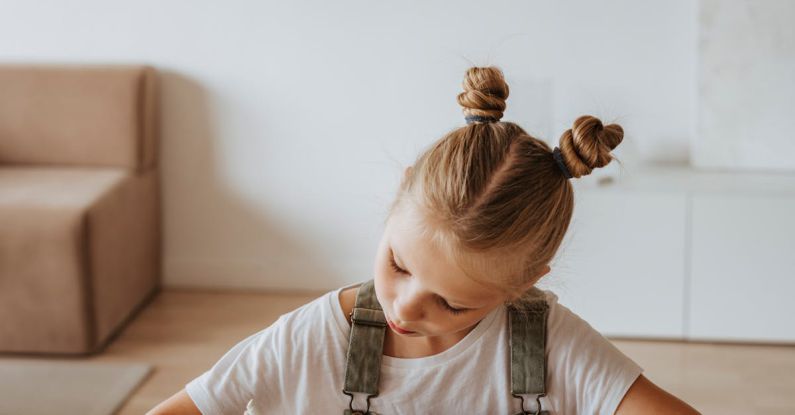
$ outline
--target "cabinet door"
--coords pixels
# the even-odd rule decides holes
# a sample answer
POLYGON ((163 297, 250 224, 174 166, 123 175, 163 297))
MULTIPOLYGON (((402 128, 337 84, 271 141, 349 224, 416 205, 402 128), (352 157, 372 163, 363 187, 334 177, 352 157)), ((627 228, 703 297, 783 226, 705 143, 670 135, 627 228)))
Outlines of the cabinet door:
POLYGON ((795 228, 795 197, 745 195, 719 195, 701 194, 693 196, 692 217, 692 264, 690 305, 691 319, 688 336, 694 339, 746 341, 795 341, 795 228))
POLYGON ((683 320, 684 261, 686 200, 684 192, 654 192, 602 189, 576 189, 575 212, 566 239, 553 265, 554 275, 547 284, 551 290, 557 293, 561 302, 606 336, 683 339, 684 335, 683 320))

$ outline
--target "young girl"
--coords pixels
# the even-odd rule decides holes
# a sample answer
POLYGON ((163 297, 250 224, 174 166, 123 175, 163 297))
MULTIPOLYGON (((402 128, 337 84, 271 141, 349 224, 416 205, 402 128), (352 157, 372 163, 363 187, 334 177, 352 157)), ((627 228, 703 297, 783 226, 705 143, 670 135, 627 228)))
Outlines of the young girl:
POLYGON ((573 189, 569 179, 583 176, 613 160, 610 153, 623 139, 623 128, 587 115, 579 117, 560 139, 560 147, 553 150, 514 123, 501 121, 509 91, 501 71, 494 67, 473 67, 467 71, 458 99, 468 125, 451 131, 431 146, 405 172, 396 197, 389 209, 376 259, 373 279, 339 288, 279 318, 274 324, 238 343, 209 370, 187 384, 184 389, 151 410, 148 414, 337 414, 352 413, 395 414, 512 414, 521 413, 572 414, 698 414, 694 409, 642 376, 643 369, 557 300, 555 293, 533 287, 546 273, 567 229, 573 212, 573 189))

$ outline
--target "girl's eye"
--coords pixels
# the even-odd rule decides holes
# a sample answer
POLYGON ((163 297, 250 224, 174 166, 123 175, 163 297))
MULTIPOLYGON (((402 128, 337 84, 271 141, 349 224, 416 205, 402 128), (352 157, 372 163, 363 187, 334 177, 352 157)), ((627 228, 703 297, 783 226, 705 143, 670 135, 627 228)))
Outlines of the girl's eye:
POLYGON ((461 309, 455 308, 449 305, 444 299, 440 298, 439 297, 439 301, 443 308, 444 308, 448 311, 453 314, 458 314, 466 312, 469 309, 461 309))
POLYGON ((390 256, 390 264, 392 268, 395 272, 403 274, 407 274, 407 272, 401 268, 397 266, 396 262, 394 261, 394 257, 390 256))
MULTIPOLYGON (((465 312, 470 309, 461 309, 455 308, 449 305, 443 298, 439 297, 438 302, 444 309, 453 314, 460 314, 465 312)), ((390 265, 393 270, 398 273, 403 274, 408 274, 408 272, 399 267, 394 260, 394 257, 390 255, 390 265)))

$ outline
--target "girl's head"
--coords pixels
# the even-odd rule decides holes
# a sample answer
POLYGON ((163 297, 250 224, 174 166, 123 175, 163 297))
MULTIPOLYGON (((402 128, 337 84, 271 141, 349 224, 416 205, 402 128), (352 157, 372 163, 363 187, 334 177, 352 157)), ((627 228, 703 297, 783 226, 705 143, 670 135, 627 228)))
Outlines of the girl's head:
MULTIPOLYGON (((387 317, 396 324, 419 335, 434 336, 457 332, 473 325, 501 303, 519 308, 531 300, 534 284, 549 271, 549 265, 565 236, 573 211, 573 187, 553 158, 552 149, 544 142, 531 136, 515 123, 501 121, 509 91, 501 71, 495 67, 473 67, 467 71, 463 84, 465 90, 456 97, 466 116, 490 117, 496 122, 475 122, 451 131, 430 146, 405 172, 395 199, 389 208, 375 264, 375 286, 377 295, 387 317)), ((564 163, 574 179, 586 175, 595 168, 607 165, 614 158, 610 153, 623 139, 623 129, 617 124, 604 125, 595 117, 584 115, 575 120, 573 126, 562 134, 559 145, 564 163)))

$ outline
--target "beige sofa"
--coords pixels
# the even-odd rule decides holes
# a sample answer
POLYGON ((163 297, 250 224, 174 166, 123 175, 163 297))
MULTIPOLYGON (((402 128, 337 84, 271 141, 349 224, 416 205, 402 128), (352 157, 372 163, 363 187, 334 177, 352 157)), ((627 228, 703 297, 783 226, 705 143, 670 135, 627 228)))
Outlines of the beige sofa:
POLYGON ((0 64, 0 353, 90 354, 101 350, 158 290, 160 283, 160 190, 157 155, 159 123, 157 73, 150 66, 7 64, 0 64))

